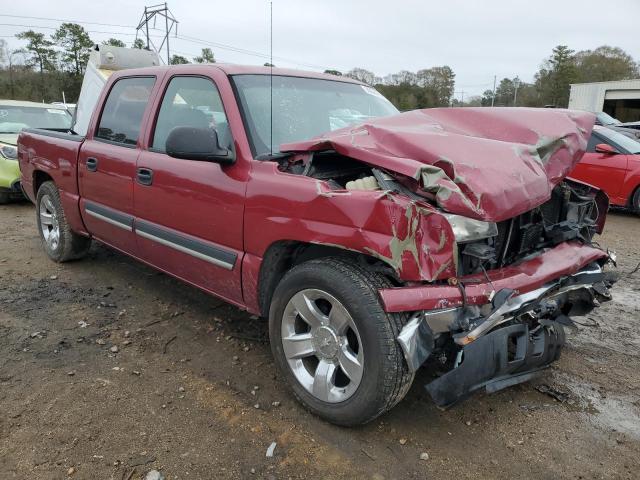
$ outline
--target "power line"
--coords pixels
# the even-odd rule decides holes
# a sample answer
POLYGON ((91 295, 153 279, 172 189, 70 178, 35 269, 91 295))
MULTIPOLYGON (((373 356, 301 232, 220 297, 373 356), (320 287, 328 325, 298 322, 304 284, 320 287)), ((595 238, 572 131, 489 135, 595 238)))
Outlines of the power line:
POLYGON ((20 18, 25 19, 30 19, 50 21, 56 21, 65 23, 69 23, 90 24, 104 26, 109 26, 125 28, 135 28, 135 25, 124 25, 104 23, 98 22, 82 21, 78 20, 62 19, 46 17, 42 17, 28 16, 18 15, 0 14, 0 17, 20 18))
MULTIPOLYGON (((195 37, 182 35, 174 37, 184 41, 225 50, 269 60, 271 58, 269 54, 217 42, 213 42, 195 37)), ((0 17, 28 18, 33 19, 63 22, 70 22, 118 27, 125 28, 137 28, 134 26, 129 26, 96 22, 90 22, 43 17, 17 16, 0 14, 0 17)), ((285 62, 304 67, 324 70, 329 68, 325 66, 302 62, 285 57, 273 56, 274 60, 285 62)), ((0 23, 0 26, 8 26, 24 28, 38 29, 57 30, 57 27, 30 25, 20 24, 0 23)), ((88 33, 93 33, 113 35, 136 36, 134 33, 87 30, 88 33)), ((11 38, 11 36, 7 36, 3 38, 11 38)), ((162 38, 159 35, 154 38, 162 38)))
MULTIPOLYGON (((0 26, 19 27, 21 28, 38 29, 56 30, 59 28, 55 27, 43 26, 32 25, 18 24, 0 23, 0 26)), ((85 30, 89 33, 98 33, 103 34, 118 35, 135 36, 135 33, 117 32, 98 31, 92 30, 85 30)))
MULTIPOLYGON (((217 42, 208 41, 206 40, 188 36, 181 35, 176 37, 177 38, 190 42, 207 46, 211 46, 222 49, 253 56, 259 57, 267 60, 271 58, 268 53, 263 53, 217 42)), ((326 69, 329 67, 302 62, 284 57, 273 56, 273 60, 278 60, 302 66, 320 69, 326 69)))

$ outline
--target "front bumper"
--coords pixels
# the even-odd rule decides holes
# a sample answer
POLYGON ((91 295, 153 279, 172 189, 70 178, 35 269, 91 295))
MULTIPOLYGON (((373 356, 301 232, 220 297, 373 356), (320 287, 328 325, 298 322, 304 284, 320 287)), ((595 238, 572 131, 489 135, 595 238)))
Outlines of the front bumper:
POLYGON ((0 156, 0 188, 4 191, 11 191, 16 184, 19 187, 20 173, 19 164, 17 160, 6 159, 0 156))
POLYGON ((444 408, 451 406, 483 387, 490 393, 532 379, 553 362, 559 359, 561 350, 565 340, 564 327, 557 325, 551 327, 541 326, 534 330, 523 324, 506 326, 488 334, 468 345, 462 351, 462 361, 457 367, 424 386, 437 405, 444 408))
MULTIPOLYGON (((536 279, 527 285, 535 285, 524 292, 505 287, 495 291, 497 280, 492 286, 494 290, 487 297, 487 303, 480 305, 469 302, 462 306, 416 312, 397 337, 410 370, 415 371, 427 360, 444 337, 450 346, 449 353, 457 355, 453 368, 426 386, 437 405, 444 407, 450 406, 482 387, 491 392, 528 380, 559 358, 564 341, 565 328, 576 328, 569 316, 586 314, 602 302, 612 299, 608 289, 617 279, 616 272, 603 272, 602 265, 608 254, 589 247, 582 247, 597 252, 596 261, 592 261, 579 270, 566 275, 556 274, 555 278, 540 285, 536 279)), ((562 270, 563 264, 550 266, 562 270)), ((590 258, 589 254, 581 258, 590 258)))
POLYGON ((592 262, 607 258, 608 254, 600 249, 588 246, 578 242, 565 242, 534 257, 516 264, 482 274, 475 274, 458 279, 459 285, 423 285, 381 289, 379 293, 386 312, 402 312, 456 308, 465 305, 484 305, 490 302, 494 294, 501 289, 508 288, 520 294, 532 291, 558 278, 575 273, 592 262), (464 286, 464 294, 460 287, 464 286))

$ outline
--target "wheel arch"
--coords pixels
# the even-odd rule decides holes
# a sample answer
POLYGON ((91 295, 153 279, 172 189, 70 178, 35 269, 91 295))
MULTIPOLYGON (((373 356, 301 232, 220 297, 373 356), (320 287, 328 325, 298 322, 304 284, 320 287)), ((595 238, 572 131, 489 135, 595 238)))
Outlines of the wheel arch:
POLYGON ((34 200, 37 196, 37 194, 40 187, 44 182, 49 181, 55 182, 49 173, 42 170, 36 169, 33 173, 33 190, 34 200))
POLYGON ((290 240, 283 240, 272 243, 267 249, 262 260, 258 277, 258 305, 262 316, 268 316, 269 311, 274 291, 282 278, 293 267, 309 260, 328 257, 337 257, 348 258, 359 263, 365 268, 382 273, 394 284, 398 285, 401 283, 392 267, 375 257, 345 248, 338 245, 333 245, 290 240))

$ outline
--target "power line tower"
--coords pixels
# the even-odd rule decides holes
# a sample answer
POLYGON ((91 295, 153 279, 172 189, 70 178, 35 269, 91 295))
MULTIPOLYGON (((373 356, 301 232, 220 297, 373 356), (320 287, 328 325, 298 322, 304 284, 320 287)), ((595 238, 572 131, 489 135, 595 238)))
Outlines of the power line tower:
POLYGON ((142 31, 146 40, 146 48, 155 50, 160 55, 163 49, 166 48, 167 65, 171 63, 169 41, 170 33, 173 32, 176 37, 177 33, 178 22, 169 9, 167 3, 155 5, 149 7, 145 6, 144 12, 136 29, 136 40, 138 37, 138 32, 142 31), (162 30, 162 28, 156 29, 156 22, 159 16, 161 20, 164 18, 164 35, 161 43, 157 47, 149 33, 150 28, 154 30, 162 30), (151 22, 153 25, 150 27, 151 22))

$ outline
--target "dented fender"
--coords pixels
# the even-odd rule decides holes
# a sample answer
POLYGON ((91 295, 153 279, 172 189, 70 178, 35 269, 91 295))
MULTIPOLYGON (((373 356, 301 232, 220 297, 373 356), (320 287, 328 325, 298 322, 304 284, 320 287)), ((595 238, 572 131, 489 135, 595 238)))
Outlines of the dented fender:
POLYGON ((287 240, 338 247, 362 253, 379 259, 394 269, 400 279, 407 281, 430 281, 455 276, 454 254, 455 239, 449 222, 429 204, 387 191, 375 190, 365 191, 333 190, 323 181, 303 176, 280 172, 273 162, 256 162, 251 175, 259 181, 249 182, 245 215, 245 231, 259 231, 260 235, 246 235, 245 251, 261 258, 272 243, 287 240), (268 228, 255 229, 257 225, 268 225, 268 228))

